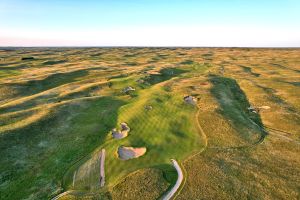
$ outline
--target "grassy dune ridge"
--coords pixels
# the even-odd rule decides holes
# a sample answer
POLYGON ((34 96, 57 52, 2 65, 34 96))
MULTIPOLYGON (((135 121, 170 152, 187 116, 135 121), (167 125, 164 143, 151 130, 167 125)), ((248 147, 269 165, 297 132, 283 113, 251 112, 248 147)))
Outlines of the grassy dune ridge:
POLYGON ((185 182, 175 199, 299 199, 299 169, 300 115, 299 70, 300 58, 299 49, 251 49, 219 48, 27 48, 0 49, 0 199, 48 199, 68 190, 73 191, 60 199, 130 199, 134 198, 153 199, 160 198, 176 182, 177 174, 170 162, 171 157, 177 159, 184 170, 185 182), (140 158, 124 161, 117 157, 117 150, 120 145, 147 148, 146 154, 140 158), (104 188, 99 189, 99 150, 106 148, 106 184, 104 188), (120 122, 126 122, 131 129, 127 138, 115 141, 110 134, 111 129, 119 126, 120 122), (184 95, 192 95, 198 98, 197 106, 188 105, 183 100, 184 95), (249 106, 269 106, 270 109, 254 113, 248 110, 249 106), (137 90, 126 94, 121 91, 129 85, 137 90), (73 179, 75 170, 80 174, 73 184, 73 179), (204 133, 199 132, 199 124, 204 133), (150 111, 144 108, 151 105, 150 111))

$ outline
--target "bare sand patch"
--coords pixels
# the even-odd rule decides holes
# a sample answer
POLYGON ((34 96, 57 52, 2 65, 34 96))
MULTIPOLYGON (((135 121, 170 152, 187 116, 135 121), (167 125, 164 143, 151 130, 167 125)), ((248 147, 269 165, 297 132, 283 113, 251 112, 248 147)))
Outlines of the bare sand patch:
POLYGON ((192 96, 185 96, 184 99, 185 102, 192 105, 196 105, 197 101, 197 98, 196 98, 192 96))
POLYGON ((123 92, 127 94, 128 93, 131 91, 135 91, 135 88, 131 87, 132 86, 128 86, 124 88, 123 91, 123 92))
POLYGON ((117 139, 121 139, 127 137, 130 130, 129 126, 124 122, 120 124, 121 126, 121 130, 117 130, 116 128, 112 129, 112 134, 113 138, 117 139))
POLYGON ((127 160, 140 157, 141 156, 145 154, 146 152, 146 147, 135 148, 133 147, 126 147, 122 146, 118 148, 118 155, 121 160, 127 160))

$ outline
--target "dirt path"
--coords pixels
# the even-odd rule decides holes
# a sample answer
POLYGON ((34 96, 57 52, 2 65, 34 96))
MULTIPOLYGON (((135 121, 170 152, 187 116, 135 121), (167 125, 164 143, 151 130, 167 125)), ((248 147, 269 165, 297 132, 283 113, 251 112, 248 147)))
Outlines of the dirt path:
MULTIPOLYGON (((180 192, 179 188, 181 184, 182 185, 181 189, 182 188, 184 187, 186 180, 187 173, 183 165, 182 166, 182 170, 179 165, 176 161, 172 159, 173 165, 175 167, 178 174, 178 178, 174 186, 162 199, 164 200, 168 200, 172 198, 172 197, 176 198, 176 196, 174 196, 176 193, 177 191, 177 196, 180 192), (182 172, 185 172, 185 176, 183 175, 184 173, 182 172)), ((196 156, 200 154, 206 149, 208 144, 208 140, 206 135, 202 128, 198 119, 201 110, 200 109, 199 105, 196 105, 197 109, 197 111, 195 115, 196 124, 200 135, 201 135, 204 141, 204 147, 199 151, 194 154, 193 154, 183 161, 186 162, 196 156)))
POLYGON ((197 112, 195 116, 196 120, 197 126, 198 129, 201 134, 202 138, 203 136, 204 142, 205 148, 206 148, 208 144, 208 140, 207 136, 203 130, 200 124, 199 119, 200 111, 201 111, 199 106, 197 103, 196 108, 197 106, 197 112))
POLYGON ((272 128, 267 126, 263 126, 269 131, 270 135, 274 136, 279 137, 285 140, 296 143, 296 144, 300 145, 300 142, 289 137, 286 135, 292 135, 292 133, 291 133, 277 129, 272 128))
POLYGON ((196 124, 197 124, 198 131, 203 139, 204 141, 204 146, 201 150, 194 154, 188 157, 184 162, 185 162, 196 156, 201 153, 207 148, 208 144, 208 140, 207 136, 204 131, 201 125, 200 124, 199 119, 200 111, 201 111, 199 106, 197 103, 196 108, 197 106, 197 111, 195 115, 196 124))
POLYGON ((176 160, 172 159, 171 158, 172 163, 175 168, 177 172, 178 176, 177 180, 175 184, 170 191, 168 191, 166 195, 161 199, 165 200, 168 200, 172 198, 176 193, 181 185, 183 180, 183 174, 182 170, 176 160))
MULTIPOLYGON (((181 169, 179 165, 175 160, 172 159, 173 166, 174 166, 178 174, 178 178, 175 184, 172 189, 168 192, 166 194, 163 198, 163 200, 167 200, 173 198, 171 197, 175 198, 177 197, 173 195, 178 195, 180 192, 180 185, 182 189, 183 188, 185 184, 187 175, 186 171, 183 165, 181 169)), ((204 143, 204 147, 199 151, 194 154, 193 154, 183 161, 183 163, 188 161, 194 157, 200 154, 205 150, 208 148, 208 139, 199 121, 199 117, 201 110, 198 104, 197 106, 196 104, 197 110, 195 117, 197 128, 199 133, 203 139, 204 143)), ((262 143, 263 143, 264 140, 267 134, 262 134, 260 138, 255 142, 252 144, 246 146, 234 147, 209 147, 209 149, 221 149, 226 150, 230 149, 251 148, 252 148, 262 143)), ((104 160, 103 158, 103 163, 102 165, 102 160, 101 158, 100 171, 100 185, 104 185, 104 176, 105 178, 104 171, 104 160)), ((264 128, 269 129, 268 127, 262 127, 258 126, 255 122, 251 121, 251 123, 253 123, 257 126, 265 133, 267 133, 264 128)), ((169 81, 164 81, 164 82, 157 84, 157 86, 161 85, 169 81)), ((62 197, 59 194, 58 196, 62 197)))
POLYGON ((100 157, 100 187, 103 187, 105 183, 105 171, 104 167, 105 159, 105 149, 102 149, 100 157))

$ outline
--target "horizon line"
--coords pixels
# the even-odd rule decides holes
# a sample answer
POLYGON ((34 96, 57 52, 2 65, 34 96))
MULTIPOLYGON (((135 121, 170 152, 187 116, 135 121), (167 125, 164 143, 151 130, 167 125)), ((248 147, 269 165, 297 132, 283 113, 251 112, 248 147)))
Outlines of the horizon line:
POLYGON ((296 49, 300 48, 300 46, 296 47, 290 46, 179 46, 181 45, 175 46, 155 46, 131 45, 119 45, 121 46, 115 45, 102 45, 104 46, 98 45, 93 46, 91 45, 86 45, 88 46, 80 45, 73 45, 75 46, 69 45, 65 45, 59 46, 53 45, 45 46, 47 45, 43 46, 0 46, 0 49, 5 48, 242 48, 261 49, 273 49, 271 48, 279 49, 286 49, 284 48, 292 49, 296 49))

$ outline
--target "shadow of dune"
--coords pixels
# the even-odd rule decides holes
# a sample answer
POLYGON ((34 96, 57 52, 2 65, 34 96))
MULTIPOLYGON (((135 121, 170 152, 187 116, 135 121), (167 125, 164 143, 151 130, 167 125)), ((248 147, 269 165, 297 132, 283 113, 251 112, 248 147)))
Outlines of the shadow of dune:
POLYGON ((263 139, 268 133, 264 130, 262 121, 259 114, 248 111, 248 108, 251 106, 248 100, 246 95, 239 86, 236 80, 215 75, 210 75, 210 81, 213 85, 211 92, 218 102, 220 107, 219 111, 224 117, 230 121, 234 128, 238 131, 239 135, 242 139, 252 143, 262 142, 263 139), (252 142, 251 135, 259 133, 261 136, 258 141, 252 142))
POLYGON ((280 82, 292 85, 298 87, 300 87, 300 81, 280 81, 280 82))
POLYGON ((251 67, 243 66, 244 65, 239 65, 243 70, 243 71, 256 77, 259 77, 261 75, 259 73, 255 73, 253 72, 251 67))
MULTIPOLYGON (((178 176, 178 174, 175 168, 171 163, 171 161, 170 160, 170 164, 160 164, 153 167, 154 168, 161 170, 163 173, 163 178, 170 184, 168 188, 167 188, 163 194, 162 193, 159 199, 163 199, 164 195, 165 197, 166 192, 170 191, 174 186, 176 183, 178 176)), ((183 184, 184 186, 184 183, 183 184)))
POLYGON ((48 60, 50 61, 46 61, 41 64, 45 65, 52 65, 65 63, 68 61, 66 60, 48 60))
POLYGON ((31 95, 57 87, 68 83, 74 82, 79 78, 83 77, 89 74, 89 71, 98 69, 96 68, 93 68, 89 69, 83 69, 65 73, 59 73, 53 74, 41 80, 31 80, 24 83, 17 83, 5 84, 6 87, 11 87, 16 93, 16 95, 23 95, 23 96, 27 95, 31 95))
POLYGON ((161 164, 153 166, 153 168, 161 170, 163 173, 163 177, 169 184, 170 182, 170 185, 168 189, 167 190, 167 191, 172 188, 175 183, 176 183, 178 175, 176 170, 172 164, 171 166, 171 162, 170 160, 170 164, 161 164))
POLYGON ((0 154, 2 158, 0 162, 0 172, 8 175, 5 180, 0 178, 0 184, 6 183, 9 189, 1 191, 1 196, 5 199, 20 199, 26 196, 34 195, 38 195, 37 199, 48 199, 63 186, 61 182, 63 177, 68 169, 75 163, 92 152, 98 147, 103 144, 104 139, 112 128, 116 126, 118 113, 118 109, 125 103, 121 101, 110 97, 102 97, 104 98, 84 100, 79 102, 67 104, 58 107, 47 116, 23 128, 13 130, 0 135, 0 154), (46 184, 39 184, 44 181, 53 182, 51 192, 46 184), (22 185, 25 180, 31 184, 22 185), (27 187, 36 188, 29 191, 27 187), (17 195, 14 191, 19 191, 17 195))
MULTIPOLYGON (((272 88, 257 84, 254 84, 259 88, 261 89, 268 95, 268 99, 273 102, 283 107, 288 111, 295 114, 297 113, 297 109, 292 105, 285 100, 280 96, 278 95, 276 90, 272 88)), ((291 84, 290 82, 283 82, 286 83, 291 84)), ((299 120, 299 117, 297 117, 297 120, 299 120)), ((280 81, 282 82, 284 81, 280 81)), ((295 84, 294 86, 296 86, 295 84)), ((297 116, 296 114, 295 116, 297 116)))
POLYGON ((22 65, 12 66, 8 66, 4 67, 0 66, 0 70, 16 70, 28 68, 29 66, 25 64, 20 64, 22 65))
POLYGON ((280 64, 276 63, 271 63, 272 66, 282 69, 287 70, 294 71, 292 72, 300 73, 300 70, 290 68, 280 64))
POLYGON ((164 68, 159 71, 159 74, 150 74, 143 79, 145 82, 151 85, 154 85, 161 82, 168 80, 181 74, 186 72, 186 71, 181 69, 175 68, 164 68))

